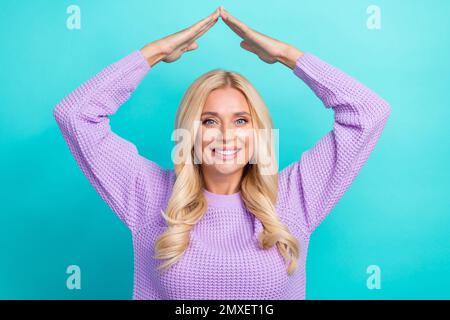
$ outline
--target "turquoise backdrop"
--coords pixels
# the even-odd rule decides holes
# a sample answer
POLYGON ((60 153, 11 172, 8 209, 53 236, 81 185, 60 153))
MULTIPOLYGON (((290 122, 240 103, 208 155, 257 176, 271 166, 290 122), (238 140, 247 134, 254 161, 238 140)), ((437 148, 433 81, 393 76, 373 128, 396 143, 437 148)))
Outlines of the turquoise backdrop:
MULTIPOLYGON (((62 98, 102 69, 147 43, 183 29, 209 14, 220 5, 258 31, 312 53, 358 79, 391 103, 392 114, 375 150, 348 191, 312 236, 307 263, 307 299, 450 299, 450 191, 449 104, 450 74, 449 1, 315 0, 200 1, 142 0, 17 1, 2 0, 0 14, 0 141, 1 145, 0 268, 0 299, 132 299, 133 259, 131 234, 90 185, 73 159, 53 117, 52 110, 62 98), (70 290, 66 287, 67 269, 72 264, 81 268, 81 289, 70 290), (77 5, 81 11, 81 28, 72 30, 66 26, 69 5, 77 5), (381 9, 381 29, 368 29, 367 21, 371 15, 366 10, 372 4, 381 9), (367 267, 377 265, 381 271, 381 289, 369 289, 367 267)), ((199 42, 199 49, 170 64, 160 63, 153 68, 129 100, 110 121, 114 131, 137 145, 141 153, 164 167, 171 167, 170 154, 173 144, 170 138, 178 105, 186 89, 196 77, 214 68, 225 68, 241 72, 255 85, 269 106, 276 128, 280 129, 280 169, 294 161, 332 128, 333 112, 324 108, 320 101, 304 83, 282 64, 269 65, 239 47, 239 38, 220 20, 199 42)))

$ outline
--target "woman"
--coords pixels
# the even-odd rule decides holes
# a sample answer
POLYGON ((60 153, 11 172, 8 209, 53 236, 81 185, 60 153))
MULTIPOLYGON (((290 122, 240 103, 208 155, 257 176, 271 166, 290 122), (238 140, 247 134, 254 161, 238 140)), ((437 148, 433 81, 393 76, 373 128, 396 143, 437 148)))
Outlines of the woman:
POLYGON ((188 28, 147 45, 110 65, 64 98, 54 110, 54 115, 66 141, 77 162, 95 189, 132 232, 135 256, 135 269, 133 299, 304 299, 306 256, 310 235, 335 205, 355 178, 374 147, 390 114, 390 107, 385 101, 359 82, 313 55, 253 30, 220 7, 213 14, 188 28), (265 138, 262 132, 273 127, 269 111, 253 86, 239 73, 222 70, 213 70, 199 77, 186 92, 177 112, 176 129, 185 131, 183 147, 173 169, 165 169, 140 155, 134 145, 110 131, 109 119, 128 98, 151 68, 159 62, 174 62, 184 53, 198 48, 196 40, 213 26, 219 17, 242 38, 241 47, 255 54, 266 63, 281 62, 308 85, 327 107, 335 110, 334 128, 296 161, 278 173, 266 168, 277 168, 273 154, 273 140, 265 138))

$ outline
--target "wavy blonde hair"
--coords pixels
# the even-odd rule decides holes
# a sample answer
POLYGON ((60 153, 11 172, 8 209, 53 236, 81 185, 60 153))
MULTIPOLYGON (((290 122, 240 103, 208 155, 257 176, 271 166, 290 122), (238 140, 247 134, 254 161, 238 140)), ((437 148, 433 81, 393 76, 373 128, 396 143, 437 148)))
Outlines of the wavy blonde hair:
MULTIPOLYGON (((299 242, 289 231, 287 227, 280 221, 275 208, 278 191, 278 168, 275 174, 263 174, 259 162, 265 150, 270 150, 270 163, 277 168, 277 164, 273 150, 273 140, 262 137, 261 130, 254 130, 254 158, 257 162, 251 161, 245 165, 240 187, 241 195, 246 208, 263 224, 263 231, 257 236, 261 248, 268 249, 276 245, 282 255, 289 264, 287 271, 289 275, 296 269, 299 256, 299 242)), ((166 213, 162 213, 169 227, 160 235, 155 244, 155 259, 166 260, 157 269, 165 270, 178 261, 188 247, 191 229, 204 215, 207 209, 207 200, 202 191, 204 187, 204 181, 200 165, 194 163, 194 142, 189 145, 191 152, 185 152, 182 161, 175 165, 176 180, 166 209, 166 213)), ((203 107, 210 92, 218 88, 232 87, 243 93, 248 103, 254 129, 272 129, 272 121, 269 111, 260 95, 250 82, 243 76, 237 72, 215 69, 200 76, 192 83, 183 97, 176 114, 175 129, 186 129, 191 134, 192 142, 198 135, 198 130, 194 125, 194 121, 200 121, 200 117, 203 107)))

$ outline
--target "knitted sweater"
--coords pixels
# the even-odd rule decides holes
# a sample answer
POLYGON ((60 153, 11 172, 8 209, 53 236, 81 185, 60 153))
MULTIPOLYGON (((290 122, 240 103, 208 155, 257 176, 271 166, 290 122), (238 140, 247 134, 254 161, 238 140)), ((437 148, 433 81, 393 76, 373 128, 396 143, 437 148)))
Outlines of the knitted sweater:
POLYGON ((334 127, 310 149, 303 153, 298 161, 292 163, 279 172, 279 190, 276 209, 281 221, 300 242, 300 257, 296 271, 288 276, 285 262, 275 245, 267 250, 260 248, 256 237, 263 229, 262 223, 245 208, 240 192, 227 195, 215 194, 203 189, 208 205, 206 214, 192 229, 188 248, 179 261, 169 269, 162 273, 154 269, 161 261, 153 258, 155 240, 167 227, 160 211, 166 208, 176 176, 173 169, 166 169, 139 154, 135 145, 111 131, 109 118, 124 104, 152 67, 138 50, 109 65, 69 94, 54 108, 53 113, 68 147, 84 174, 101 197, 131 231, 134 251, 134 278, 133 299, 305 299, 306 259, 310 235, 332 209, 358 174, 374 147, 390 114, 388 103, 358 81, 310 53, 306 53, 297 60, 293 73, 307 84, 326 107, 334 110, 334 127))

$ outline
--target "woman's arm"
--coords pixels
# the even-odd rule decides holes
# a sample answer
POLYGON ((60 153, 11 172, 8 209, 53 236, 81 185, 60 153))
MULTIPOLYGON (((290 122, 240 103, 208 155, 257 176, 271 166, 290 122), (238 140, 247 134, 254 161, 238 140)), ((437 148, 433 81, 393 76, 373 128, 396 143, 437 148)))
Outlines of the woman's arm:
MULTIPOLYGON (((302 223, 308 233, 312 232, 323 220, 343 195, 360 171, 376 144, 390 114, 390 107, 388 103, 372 91, 353 78, 309 53, 304 53, 298 57, 293 66, 293 72, 309 86, 326 107, 334 109, 334 120, 333 129, 311 148, 303 153, 300 160, 293 163, 281 171, 279 176, 280 192, 280 197, 293 208, 302 214, 302 223)), ((292 59, 287 59, 286 65, 292 65, 292 59)))
POLYGON ((158 61, 171 62, 177 60, 184 52, 196 49, 198 46, 195 40, 208 30, 217 20, 219 14, 217 9, 213 14, 184 30, 151 43, 108 66, 64 98, 53 110, 54 116, 74 158, 92 185, 110 207, 133 232, 145 224, 153 217, 148 217, 149 212, 159 213, 168 189, 171 170, 162 168, 155 163, 141 156, 135 145, 117 135, 111 130, 109 116, 115 114, 119 107, 125 103, 141 81, 158 61))
POLYGON ((135 51, 122 59, 108 66, 63 99, 53 110, 54 116, 73 156, 85 175, 96 190, 110 207, 131 230, 135 229, 137 225, 143 222, 144 214, 148 211, 151 204, 162 198, 168 183, 168 170, 163 169, 155 163, 140 156, 135 145, 111 131, 109 116, 115 114, 118 108, 127 100, 150 69, 149 64, 139 51, 135 51))
POLYGON ((309 53, 305 53, 290 45, 265 35, 251 28, 233 16, 222 7, 221 16, 225 23, 238 35, 242 38, 241 47, 255 54, 262 60, 268 63, 280 62, 289 68, 311 88, 327 108, 331 108, 335 111, 333 129, 312 148, 302 154, 301 159, 282 170, 279 175, 279 196, 278 203, 289 207, 295 212, 300 214, 290 218, 300 223, 306 233, 311 233, 331 210, 357 175, 373 149, 381 133, 390 114, 390 108, 387 102, 353 78, 309 53))

